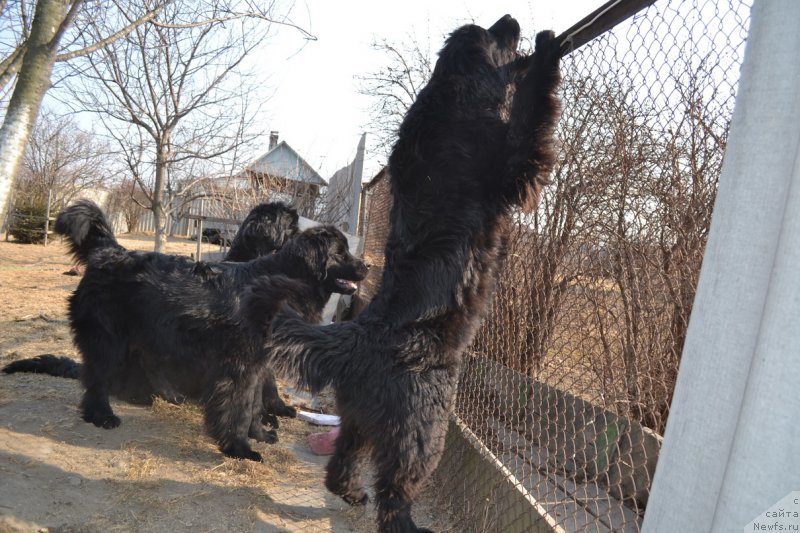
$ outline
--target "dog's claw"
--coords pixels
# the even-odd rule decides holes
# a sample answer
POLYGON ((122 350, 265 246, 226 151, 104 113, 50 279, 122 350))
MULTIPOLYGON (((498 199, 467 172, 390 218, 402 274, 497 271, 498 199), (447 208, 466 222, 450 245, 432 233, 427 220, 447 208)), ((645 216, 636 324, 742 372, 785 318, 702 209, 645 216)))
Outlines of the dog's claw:
POLYGON ((278 436, 276 430, 267 430, 263 427, 256 430, 251 429, 249 437, 259 442, 264 442, 270 444, 278 442, 278 436))
POLYGON ((347 503, 352 506, 361 506, 366 505, 369 501, 369 497, 366 492, 362 492, 361 495, 348 495, 350 494, 341 495, 342 499, 347 503))

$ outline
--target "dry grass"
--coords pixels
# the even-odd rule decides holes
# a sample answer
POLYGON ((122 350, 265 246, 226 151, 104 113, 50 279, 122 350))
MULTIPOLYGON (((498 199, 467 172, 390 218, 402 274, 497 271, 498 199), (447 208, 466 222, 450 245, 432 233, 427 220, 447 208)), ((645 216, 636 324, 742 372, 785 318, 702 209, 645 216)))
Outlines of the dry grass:
MULTIPOLYGON (((255 443, 254 447, 264 456, 263 464, 224 458, 204 429, 201 408, 191 403, 177 405, 156 399, 150 408, 115 402, 113 407, 124 423, 112 431, 101 430, 80 420, 77 407, 81 393, 78 382, 43 376, 0 374, 0 504, 0 533, 7 526, 16 532, 50 528, 66 531, 231 531, 374 532, 374 508, 351 509, 324 489, 322 459, 314 461, 307 449, 307 434, 326 430, 295 419, 281 419, 278 444, 255 443)), ((67 303, 80 278, 63 275, 72 265, 65 246, 56 241, 46 247, 0 241, 0 346, 0 364, 45 353, 80 358, 72 344, 67 318, 67 303)), ((428 491, 415 507, 421 523, 448 532, 445 516, 430 504, 436 493, 428 491)), ((122 235, 119 242, 128 249, 152 250, 152 238, 122 235)), ((195 251, 196 243, 177 239, 169 242, 166 251, 187 256, 195 251)))
POLYGON ((128 444, 123 447, 123 453, 126 458, 124 478, 129 480, 140 481, 147 481, 158 477, 159 472, 163 465, 162 460, 154 456, 152 451, 140 448, 135 444, 128 444))
POLYGON ((0 388, 0 406, 8 403, 12 401, 15 397, 11 390, 7 390, 0 388))

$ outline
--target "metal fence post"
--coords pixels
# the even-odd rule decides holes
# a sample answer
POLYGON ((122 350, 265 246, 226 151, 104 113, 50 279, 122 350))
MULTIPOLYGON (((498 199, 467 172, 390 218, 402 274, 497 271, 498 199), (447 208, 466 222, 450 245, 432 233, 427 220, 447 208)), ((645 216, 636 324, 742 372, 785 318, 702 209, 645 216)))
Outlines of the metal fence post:
POLYGON ((196 255, 195 260, 199 262, 202 258, 202 252, 201 248, 202 242, 203 225, 204 207, 204 199, 200 198, 200 204, 199 213, 200 217, 198 221, 196 232, 197 242, 196 255))
POLYGON ((44 238, 44 246, 48 245, 49 226, 50 218, 50 213, 52 194, 52 188, 48 192, 48 197, 45 215, 44 238))

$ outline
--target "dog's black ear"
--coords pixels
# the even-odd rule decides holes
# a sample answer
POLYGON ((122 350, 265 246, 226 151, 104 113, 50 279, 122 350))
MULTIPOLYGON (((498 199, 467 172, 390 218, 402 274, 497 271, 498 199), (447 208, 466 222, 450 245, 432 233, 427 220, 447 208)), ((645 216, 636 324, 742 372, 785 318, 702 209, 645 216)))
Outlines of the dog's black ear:
POLYGON ((330 241, 321 235, 321 227, 315 227, 306 230, 300 233, 290 240, 283 248, 288 255, 301 259, 310 270, 315 279, 320 280, 326 279, 327 271, 327 264, 330 246, 330 241))
POLYGON ((314 239, 322 246, 329 247, 333 245, 340 240, 345 238, 343 234, 333 226, 317 226, 308 231, 312 234, 314 239))
POLYGON ((321 237, 327 240, 331 243, 335 242, 337 239, 337 235, 331 228, 327 227, 323 227, 320 233, 320 237, 321 237))

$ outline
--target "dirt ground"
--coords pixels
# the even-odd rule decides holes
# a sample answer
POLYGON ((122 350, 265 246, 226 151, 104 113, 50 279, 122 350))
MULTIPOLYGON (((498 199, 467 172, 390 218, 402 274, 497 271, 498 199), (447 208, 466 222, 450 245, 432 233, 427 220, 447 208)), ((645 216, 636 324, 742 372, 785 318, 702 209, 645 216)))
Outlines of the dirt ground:
MULTIPOLYGON (((278 444, 256 443, 255 448, 265 456, 263 464, 224 458, 203 430, 200 410, 194 405, 176 406, 157 400, 151 408, 111 402, 123 422, 116 430, 99 429, 80 420, 77 407, 82 391, 78 381, 37 375, 0 373, 0 533, 26 531, 60 532, 153 531, 366 532, 375 530, 373 506, 353 509, 326 491, 322 483, 325 458, 312 455, 306 443, 307 434, 325 430, 298 420, 282 420, 278 444)), ((66 302, 80 278, 63 274, 73 265, 63 244, 25 245, 0 240, 0 366, 16 359, 49 353, 80 358, 72 343, 66 317, 66 302)), ((417 524, 439 531, 451 531, 442 514, 431 502, 435 501, 436 488, 430 485, 413 510, 417 524)), ((168 243, 167 253, 189 255, 196 250, 196 242, 175 238, 168 243)), ((152 250, 151 237, 119 237, 121 244, 131 249, 152 250)), ((289 401, 302 401, 302 397, 290 397, 289 401)))

